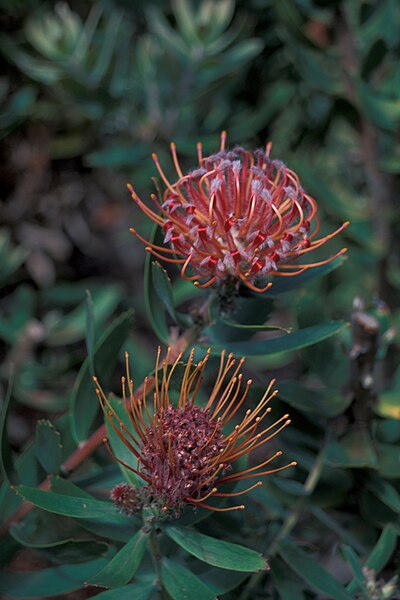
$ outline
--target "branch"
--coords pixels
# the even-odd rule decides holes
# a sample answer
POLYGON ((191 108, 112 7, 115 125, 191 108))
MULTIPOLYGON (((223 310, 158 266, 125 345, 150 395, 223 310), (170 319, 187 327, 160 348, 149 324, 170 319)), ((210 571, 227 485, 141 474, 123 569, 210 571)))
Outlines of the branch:
POLYGON ((357 90, 354 81, 359 75, 361 69, 360 62, 355 43, 346 18, 346 10, 345 6, 338 11, 337 23, 338 43, 341 59, 343 78, 348 97, 358 110, 360 114, 359 128, 360 142, 360 154, 363 162, 371 200, 372 221, 380 255, 378 263, 378 294, 381 299, 390 305, 391 286, 387 278, 388 263, 387 256, 394 245, 394 238, 388 216, 392 210, 393 178, 384 173, 377 168, 379 157, 379 132, 374 125, 363 117, 357 90))
POLYGON ((353 398, 352 410, 355 421, 358 425, 366 425, 368 421, 372 406, 376 399, 375 370, 376 355, 378 350, 379 330, 380 329, 378 320, 364 311, 362 302, 357 298, 354 303, 354 309, 352 315, 352 345, 349 353, 350 367, 350 387, 353 398))

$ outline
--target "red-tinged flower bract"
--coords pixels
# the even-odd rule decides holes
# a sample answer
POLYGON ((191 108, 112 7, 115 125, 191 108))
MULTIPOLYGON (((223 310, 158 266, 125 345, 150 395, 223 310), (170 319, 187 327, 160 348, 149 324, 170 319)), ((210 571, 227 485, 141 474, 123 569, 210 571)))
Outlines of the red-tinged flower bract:
POLYGON ((348 221, 329 235, 318 238, 319 225, 317 202, 303 190, 297 175, 282 162, 270 158, 271 143, 263 150, 249 151, 239 147, 229 151, 225 149, 226 133, 222 133, 219 153, 203 158, 201 144, 198 145, 199 168, 183 175, 177 156, 175 145, 171 143, 171 151, 178 177, 177 181, 171 183, 165 175, 156 155, 152 155, 166 188, 161 205, 156 196, 151 195, 157 210, 150 209, 129 185, 132 197, 146 215, 163 228, 165 246, 159 246, 146 241, 135 229, 130 230, 146 244, 146 249, 160 259, 181 265, 181 276, 202 288, 217 283, 226 284, 230 282, 242 283, 255 292, 265 292, 271 285, 270 276, 295 276, 306 270, 329 262, 345 252, 345 248, 335 255, 323 261, 309 262, 302 260, 303 256, 318 248, 347 227, 348 221))
POLYGON ((244 358, 237 362, 232 355, 226 356, 222 352, 218 374, 205 406, 196 405, 196 398, 210 352, 196 365, 193 361, 193 350, 184 369, 177 402, 173 403, 170 398, 171 379, 181 359, 181 355, 168 367, 170 351, 160 366, 160 349, 157 358, 154 381, 145 380, 142 395, 135 394, 130 376, 127 357, 127 376, 122 382, 124 400, 132 426, 132 432, 123 424, 96 379, 97 393, 104 412, 115 432, 132 454, 132 463, 120 461, 110 450, 116 460, 144 481, 139 490, 128 484, 120 484, 113 489, 111 497, 121 510, 129 514, 145 506, 158 507, 160 516, 176 516, 188 505, 216 510, 231 510, 245 508, 241 505, 221 508, 212 504, 213 498, 238 496, 263 483, 259 480, 246 489, 238 492, 224 491, 224 484, 234 484, 243 479, 254 479, 286 468, 294 463, 270 469, 267 465, 283 453, 279 451, 252 467, 236 470, 235 462, 266 443, 290 423, 287 414, 268 426, 264 425, 264 420, 271 410, 269 403, 277 392, 271 391, 274 381, 270 383, 264 395, 253 409, 247 409, 236 424, 228 431, 231 420, 238 415, 247 397, 251 384, 250 379, 242 390, 242 377, 240 371, 244 358), (147 392, 151 382, 155 384, 152 403, 147 400, 147 392))

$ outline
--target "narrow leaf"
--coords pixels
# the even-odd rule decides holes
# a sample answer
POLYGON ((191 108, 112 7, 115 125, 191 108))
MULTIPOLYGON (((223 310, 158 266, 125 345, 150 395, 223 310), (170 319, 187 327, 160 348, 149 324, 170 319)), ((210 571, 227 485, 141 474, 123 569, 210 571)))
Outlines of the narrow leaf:
POLYGON ((84 563, 62 565, 38 571, 25 571, 22 576, 17 572, 2 572, 0 579, 0 593, 19 598, 43 598, 68 593, 83 588, 83 582, 105 565, 106 559, 98 559, 93 561, 84 563))
POLYGON ((205 562, 214 566, 231 570, 252 572, 267 569, 267 564, 262 555, 255 551, 239 545, 223 541, 197 532, 189 529, 177 527, 167 527, 164 532, 179 545, 192 555, 205 562))
MULTIPOLYGON (((107 430, 107 434, 111 447, 117 458, 118 458, 133 468, 137 468, 137 458, 127 446, 123 442, 114 430, 109 420, 106 417, 105 421, 107 430)), ((118 417, 118 421, 123 424, 128 431, 136 438, 137 435, 133 427, 129 416, 124 406, 122 401, 112 396, 110 396, 109 400, 118 417)), ((143 481, 134 473, 119 463, 117 463, 125 479, 135 485, 143 485, 143 481)))
POLYGON ((238 587, 248 576, 247 572, 231 571, 215 568, 211 568, 202 574, 202 579, 211 590, 218 596, 226 593, 238 587))
POLYGON ((141 563, 146 547, 149 535, 140 530, 113 558, 102 570, 87 581, 87 584, 105 587, 115 587, 122 586, 128 583, 133 577, 141 563))
POLYGON ((36 437, 35 452, 38 460, 47 473, 57 473, 62 462, 62 451, 63 447, 61 442, 61 438, 60 434, 54 426, 49 420, 38 420, 36 428, 36 437))
POLYGON ((351 600, 352 596, 346 591, 336 579, 308 554, 299 548, 293 543, 287 540, 281 540, 278 545, 278 552, 281 557, 294 572, 306 583, 313 589, 337 600, 351 600))
POLYGON ((360 560, 355 551, 348 545, 342 544, 341 548, 343 553, 344 557, 349 564, 354 574, 355 578, 359 584, 363 587, 365 586, 365 579, 363 574, 362 567, 360 560))
POLYGON ((102 600, 149 600, 156 588, 155 582, 138 582, 127 586, 114 588, 100 593, 96 597, 102 600))
POLYGON ((99 51, 96 55, 96 63, 91 69, 88 79, 93 87, 94 90, 100 83, 102 79, 106 74, 110 66, 115 47, 121 33, 121 24, 123 21, 123 14, 115 9, 111 14, 105 25, 104 36, 102 42, 99 47, 99 51))
POLYGON ((89 367, 91 375, 95 376, 94 361, 95 330, 94 319, 93 300, 91 295, 90 290, 86 290, 86 346, 88 355, 89 367))
POLYGON ((360 542, 358 538, 354 535, 345 527, 340 524, 338 520, 335 519, 326 512, 319 507, 315 506, 310 508, 310 512, 322 523, 336 534, 345 542, 352 545, 359 553, 365 553, 365 546, 360 542))
POLYGON ((397 542, 397 534, 389 523, 384 528, 376 545, 369 556, 366 562, 367 567, 378 573, 386 566, 396 548, 397 542))
POLYGON ((194 574, 189 570, 181 565, 164 557, 161 567, 161 574, 163 583, 167 591, 173 600, 193 600, 194 597, 197 600, 215 600, 216 596, 213 591, 209 588, 194 574))
POLYGON ((160 300, 173 320, 177 323, 177 317, 173 299, 172 288, 170 279, 166 271, 161 264, 155 261, 156 262, 152 262, 152 276, 155 290, 160 300))
POLYGON ((279 381, 279 396, 291 406, 303 412, 330 417, 338 416, 344 412, 351 402, 351 397, 347 397, 343 394, 338 393, 334 394, 326 389, 319 390, 302 385, 299 381, 283 381, 279 381))
MULTIPOLYGON (((373 569, 377 575, 383 568, 384 568, 396 549, 397 545, 397 534, 391 524, 387 524, 383 530, 375 546, 367 559, 365 564, 369 569, 373 569)), ((359 578, 355 577, 347 586, 347 591, 354 594, 359 587, 359 578)))
POLYGON ((383 480, 377 477, 367 481, 366 485, 369 490, 385 504, 395 512, 400 513, 400 495, 394 487, 388 482, 383 480))
POLYGON ((281 559, 273 556, 270 560, 271 575, 272 579, 281 599, 284 600, 304 600, 303 587, 304 587, 294 574, 289 571, 281 559))
POLYGON ((61 515, 78 518, 99 518, 117 514, 116 508, 110 503, 88 498, 68 496, 42 490, 23 485, 19 485, 14 487, 15 492, 25 500, 44 510, 61 515))
POLYGON ((313 280, 324 276, 332 272, 342 265, 346 261, 346 257, 341 256, 327 264, 310 269, 301 274, 294 277, 282 278, 273 278, 272 281, 273 285, 267 293, 268 297, 277 297, 284 293, 287 293, 300 288, 306 283, 308 283, 313 280))
POLYGON ((371 437, 368 431, 357 428, 354 428, 348 432, 338 441, 333 441, 328 445, 327 454, 327 458, 328 462, 335 466, 339 466, 347 468, 377 468, 377 458, 371 437))
MULTIPOLYGON (((90 370, 89 361, 87 358, 80 369, 72 394, 70 409, 72 429, 75 439, 78 443, 86 439, 91 429, 93 421, 99 409, 99 404, 97 400, 90 370)), ((95 349, 94 358, 96 373, 102 384, 109 378, 114 370, 118 360, 118 355, 121 347, 129 333, 132 320, 132 311, 127 311, 114 321, 104 333, 97 344, 95 349)))
POLYGON ((11 371, 7 389, 0 415, 0 448, 1 452, 0 459, 0 470, 2 477, 9 483, 16 483, 16 475, 13 464, 11 454, 11 450, 7 435, 7 424, 11 398, 14 375, 13 371, 11 371))
MULTIPOLYGON (((149 252, 146 257, 144 273, 144 296, 147 316, 154 332, 160 340, 166 343, 168 342, 169 334, 164 308, 156 292, 153 277, 153 262, 151 254, 149 252)), ((160 227, 156 224, 153 229, 150 242, 158 244, 163 243, 162 232, 160 227)))
POLYGON ((221 320, 224 324, 234 328, 249 330, 258 331, 281 331, 287 334, 291 333, 291 329, 289 329, 276 325, 270 325, 242 324, 230 319, 226 318, 222 318, 221 320))
MULTIPOLYGON (((342 321, 336 321, 330 323, 322 324, 302 329, 288 335, 282 336, 260 341, 232 342, 229 347, 229 351, 233 352, 237 356, 262 356, 297 350, 320 342, 342 331, 348 325, 342 321)), ((213 354, 219 355, 223 349, 223 346, 213 345, 213 354)))

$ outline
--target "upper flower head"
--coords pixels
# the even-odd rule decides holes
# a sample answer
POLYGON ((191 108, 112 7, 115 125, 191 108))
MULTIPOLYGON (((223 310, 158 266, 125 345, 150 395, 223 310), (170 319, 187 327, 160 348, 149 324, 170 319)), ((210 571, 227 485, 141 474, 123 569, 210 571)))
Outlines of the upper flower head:
POLYGON ((178 161, 175 144, 171 144, 171 151, 178 177, 172 184, 165 175, 155 154, 153 158, 162 179, 166 187, 161 205, 154 194, 152 199, 157 207, 157 212, 150 209, 129 185, 132 196, 144 213, 164 229, 164 242, 171 247, 162 247, 147 242, 134 229, 130 230, 147 244, 146 250, 165 261, 181 264, 181 276, 204 288, 218 281, 235 280, 241 282, 254 291, 263 292, 273 284, 267 281, 270 275, 279 276, 293 276, 330 261, 347 250, 343 248, 339 253, 321 262, 293 264, 295 260, 322 245, 347 226, 348 221, 331 234, 317 239, 319 224, 316 201, 305 193, 296 174, 281 162, 270 158, 271 143, 265 149, 253 152, 237 147, 230 151, 225 149, 226 132, 221 135, 221 143, 219 153, 203 158, 201 144, 198 145, 199 168, 183 175, 178 161), (193 274, 187 273, 189 267, 193 274))
POLYGON ((96 380, 98 396, 104 411, 114 430, 132 454, 132 463, 122 463, 141 478, 145 484, 138 490, 126 484, 121 484, 112 491, 112 499, 126 512, 130 513, 144 505, 157 505, 162 513, 178 514, 187 504, 218 510, 244 509, 243 505, 227 508, 219 508, 208 504, 207 500, 214 497, 237 496, 261 484, 260 480, 246 490, 239 492, 224 491, 223 484, 234 483, 242 479, 255 478, 286 468, 294 463, 273 469, 265 468, 272 460, 281 455, 280 450, 254 466, 234 471, 233 466, 236 461, 267 442, 290 423, 286 414, 268 426, 263 426, 263 420, 270 411, 269 402, 278 392, 271 392, 273 380, 255 408, 247 410, 236 425, 227 431, 226 427, 243 404, 250 388, 251 381, 241 390, 242 376, 239 372, 244 359, 236 363, 231 354, 226 358, 222 352, 219 372, 212 390, 205 405, 196 405, 196 398, 209 354, 195 366, 193 362, 193 350, 184 371, 177 402, 173 403, 170 398, 169 391, 172 375, 181 358, 181 354, 168 370, 169 352, 162 365, 162 377, 158 375, 160 354, 159 350, 154 379, 144 381, 143 394, 135 395, 127 364, 127 379, 123 378, 123 395, 133 428, 132 434, 121 421, 96 380), (147 402, 146 394, 151 384, 155 387, 152 403, 147 402))

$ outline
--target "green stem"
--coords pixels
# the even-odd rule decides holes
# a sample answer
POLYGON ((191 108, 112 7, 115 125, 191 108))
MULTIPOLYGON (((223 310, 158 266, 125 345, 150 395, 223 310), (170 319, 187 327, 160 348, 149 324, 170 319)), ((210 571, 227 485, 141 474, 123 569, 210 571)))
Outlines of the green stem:
MULTIPOLYGON (((276 536, 272 540, 263 553, 269 558, 274 556, 277 550, 279 541, 285 537, 293 530, 305 509, 309 497, 314 491, 321 476, 325 460, 327 444, 330 438, 330 426, 328 425, 325 434, 322 446, 309 473, 303 486, 303 493, 299 498, 287 516, 276 536)), ((237 600, 248 600, 251 592, 256 586, 260 584, 266 572, 259 572, 251 576, 246 586, 237 600)))
POLYGON ((164 588, 162 580, 161 569, 161 562, 162 556, 159 547, 157 537, 157 533, 154 525, 152 525, 149 537, 149 546, 154 568, 159 585, 160 593, 161 598, 167 600, 169 597, 164 588))

